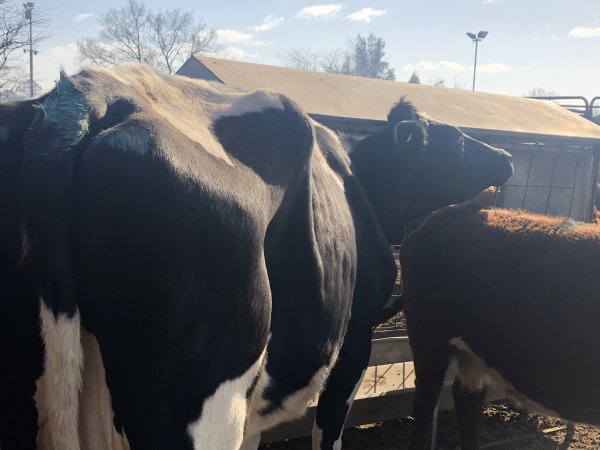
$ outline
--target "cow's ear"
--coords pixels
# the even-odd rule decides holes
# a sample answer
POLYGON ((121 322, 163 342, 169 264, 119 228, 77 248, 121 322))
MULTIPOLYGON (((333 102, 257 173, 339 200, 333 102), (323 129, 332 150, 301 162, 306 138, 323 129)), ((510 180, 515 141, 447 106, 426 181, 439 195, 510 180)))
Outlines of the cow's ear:
POLYGON ((401 121, 394 125, 392 135, 393 146, 395 150, 410 155, 414 155, 420 153, 424 148, 426 144, 426 133, 424 127, 419 122, 410 120, 412 121, 401 121))
POLYGON ((418 120, 420 117, 414 105, 403 96, 398 102, 394 104, 388 114, 387 121, 388 119, 388 124, 395 124, 401 121, 418 120))

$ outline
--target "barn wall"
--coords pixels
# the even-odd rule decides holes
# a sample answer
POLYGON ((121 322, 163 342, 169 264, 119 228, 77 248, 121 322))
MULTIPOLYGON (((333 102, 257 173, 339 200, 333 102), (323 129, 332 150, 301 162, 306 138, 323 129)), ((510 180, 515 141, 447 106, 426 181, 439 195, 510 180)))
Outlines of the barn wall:
POLYGON ((177 75, 188 76, 186 77, 203 79, 211 81, 216 81, 221 82, 221 80, 216 76, 202 64, 194 58, 189 58, 182 66, 177 72, 177 75))

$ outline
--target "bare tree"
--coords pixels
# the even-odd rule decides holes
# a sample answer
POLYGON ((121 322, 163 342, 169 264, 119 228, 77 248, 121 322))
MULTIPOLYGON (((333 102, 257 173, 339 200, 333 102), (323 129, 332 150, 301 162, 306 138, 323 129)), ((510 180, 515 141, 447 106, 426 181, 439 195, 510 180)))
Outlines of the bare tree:
POLYGON ((465 90, 467 89, 467 85, 465 81, 462 78, 458 79, 455 75, 454 80, 453 87, 456 89, 461 89, 465 90))
POLYGON ((323 56, 320 63, 320 69, 325 72, 347 75, 353 75, 354 73, 353 62, 351 54, 347 51, 336 50, 323 56))
POLYGON ((203 22, 195 22, 191 11, 183 12, 179 9, 161 12, 153 16, 152 26, 153 32, 152 39, 159 49, 163 60, 161 65, 164 65, 164 69, 170 73, 174 71, 174 63, 184 60, 192 54, 206 52, 211 52, 217 50, 216 41, 216 32, 214 29, 204 33, 206 26, 203 22))
POLYGON ((307 48, 299 49, 293 48, 280 52, 278 56, 283 65, 287 67, 316 71, 385 79, 395 80, 394 70, 389 68, 389 63, 383 61, 385 41, 371 33, 366 39, 359 35, 354 40, 349 41, 347 50, 336 50, 329 53, 315 52, 307 48))
POLYGON ((537 87, 529 90, 524 96, 529 97, 548 97, 560 95, 557 92, 543 88, 539 87, 537 87))
MULTIPOLYGON (((29 43, 29 21, 25 19, 24 10, 20 3, 4 0, 0 0, 0 98, 13 97, 23 84, 23 80, 28 79, 25 72, 26 62, 20 58, 21 51, 29 43)), ((48 10, 35 10, 32 17, 33 39, 34 45, 47 38, 46 30, 49 22, 48 10)))
POLYGON ((429 84, 433 86, 434 87, 445 87, 445 81, 442 77, 438 76, 433 80, 431 80, 429 84))
POLYGON ((321 70, 321 64, 323 56, 320 52, 314 52, 308 48, 297 48, 294 47, 284 50, 278 53, 278 57, 285 67, 311 71, 317 71, 321 70))
POLYGON ((138 61, 172 73, 176 65, 181 64, 194 53, 206 53, 216 51, 219 47, 216 43, 216 30, 206 30, 206 25, 201 21, 195 21, 192 12, 185 12, 178 9, 155 13, 136 0, 128 0, 127 4, 121 9, 110 8, 107 13, 102 14, 98 20, 102 30, 96 38, 87 38, 77 43, 82 59, 101 66, 112 66, 129 61, 138 61))

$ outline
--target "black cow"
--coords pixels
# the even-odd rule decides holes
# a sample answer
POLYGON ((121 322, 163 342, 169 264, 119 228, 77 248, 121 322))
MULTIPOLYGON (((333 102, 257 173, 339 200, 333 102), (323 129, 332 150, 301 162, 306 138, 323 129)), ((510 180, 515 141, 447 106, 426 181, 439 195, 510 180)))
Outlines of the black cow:
POLYGON ((387 244, 408 221, 441 206, 468 198, 490 185, 502 184, 513 171, 507 154, 464 136, 457 128, 420 119, 409 102, 401 101, 390 113, 388 126, 381 132, 355 143, 348 154, 337 135, 310 120, 291 100, 266 90, 243 94, 218 84, 160 75, 135 64, 114 70, 86 70, 70 78, 62 76, 58 86, 43 102, 25 137, 24 158, 20 165, 22 240, 22 267, 30 267, 41 299, 39 311, 45 351, 45 372, 39 383, 43 394, 39 404, 45 425, 41 441, 54 448, 77 449, 78 394, 83 363, 80 335, 81 324, 98 339, 118 430, 124 430, 133 449, 239 448, 255 446, 262 430, 302 414, 311 398, 327 385, 319 401, 315 434, 321 449, 337 447, 349 399, 369 358, 371 331, 390 293, 397 272, 387 244))
POLYGON ((600 287, 600 227, 567 219, 533 215, 520 211, 485 209, 477 205, 448 208, 434 214, 414 233, 405 240, 401 253, 401 261, 408 332, 414 357, 416 384, 414 407, 415 429, 410 446, 413 450, 425 448, 433 413, 450 356, 458 359, 459 372, 453 386, 453 391, 461 438, 461 449, 479 449, 478 433, 483 399, 490 384, 503 388, 507 397, 526 409, 579 422, 600 425, 600 302, 597 297, 600 287))

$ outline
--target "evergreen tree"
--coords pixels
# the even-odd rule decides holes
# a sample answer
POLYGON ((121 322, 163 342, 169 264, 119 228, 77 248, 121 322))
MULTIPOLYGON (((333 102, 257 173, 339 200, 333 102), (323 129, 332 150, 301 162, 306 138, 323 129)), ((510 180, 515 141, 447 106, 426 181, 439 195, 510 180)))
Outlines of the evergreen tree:
POLYGON ((408 83, 417 84, 421 84, 421 81, 419 76, 417 72, 415 71, 413 71, 408 81, 408 83))

